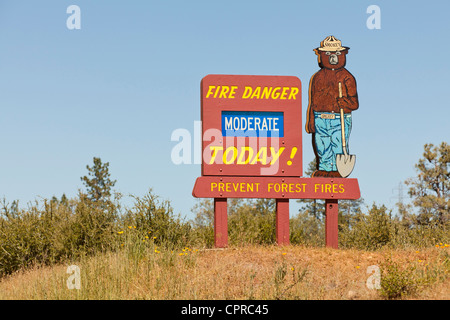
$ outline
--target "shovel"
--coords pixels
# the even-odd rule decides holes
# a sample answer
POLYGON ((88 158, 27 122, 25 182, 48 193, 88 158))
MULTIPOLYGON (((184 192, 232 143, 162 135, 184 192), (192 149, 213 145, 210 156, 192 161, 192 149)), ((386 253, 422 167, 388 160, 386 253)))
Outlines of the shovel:
MULTIPOLYGON (((339 174, 344 178, 350 175, 354 167, 356 159, 356 156, 347 154, 345 137, 345 133, 344 112, 342 108, 340 110, 341 129, 342 135, 342 145, 344 154, 336 154, 336 164, 339 174)), ((342 85, 339 81, 339 97, 342 98, 342 85)))

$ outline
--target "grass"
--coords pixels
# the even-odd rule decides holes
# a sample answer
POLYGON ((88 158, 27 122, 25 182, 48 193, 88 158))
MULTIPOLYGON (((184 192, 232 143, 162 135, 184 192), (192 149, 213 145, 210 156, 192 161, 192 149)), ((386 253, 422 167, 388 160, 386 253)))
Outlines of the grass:
POLYGON ((82 257, 70 263, 38 267, 17 272, 0 280, 0 299, 52 299, 117 299, 186 299, 190 300, 217 299, 261 299, 265 300, 286 299, 324 299, 328 300, 355 299, 450 299, 450 276, 449 247, 442 246, 416 250, 412 249, 367 251, 350 249, 315 248, 295 245, 286 247, 254 245, 224 249, 195 249, 186 247, 172 250, 157 247, 150 239, 144 246, 137 248, 137 242, 127 243, 118 251, 82 257), (365 285, 368 278, 367 268, 373 265, 379 266, 381 271, 381 289, 370 289, 365 285), (81 289, 68 289, 67 282, 71 275, 66 272, 70 264, 80 267, 81 289))

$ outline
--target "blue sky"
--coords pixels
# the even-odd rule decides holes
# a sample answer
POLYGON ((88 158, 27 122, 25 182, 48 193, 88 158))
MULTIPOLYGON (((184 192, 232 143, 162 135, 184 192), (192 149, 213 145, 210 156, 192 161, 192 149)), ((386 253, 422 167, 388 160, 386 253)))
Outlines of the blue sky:
MULTIPOLYGON (((0 196, 10 201, 18 199, 22 206, 36 198, 66 195, 73 198, 83 186, 80 177, 87 174, 86 165, 91 165, 94 155, 109 163, 112 177, 118 181, 114 189, 125 194, 144 195, 150 188, 163 199, 170 199, 176 213, 192 219, 191 209, 196 201, 191 194, 195 179, 201 174, 200 164, 176 165, 171 162, 171 150, 177 143, 170 140, 173 130, 184 128, 193 133, 194 121, 200 120, 200 80, 208 74, 292 75, 299 77, 303 84, 303 108, 306 113, 309 78, 318 70, 317 59, 313 51, 327 35, 334 35, 350 48, 346 67, 357 79, 360 109, 353 113, 353 129, 350 141, 350 152, 357 155, 357 163, 351 177, 358 178, 363 197, 368 205, 375 203, 393 207, 399 183, 415 175, 414 165, 422 154, 424 143, 449 142, 450 130, 448 115, 450 59, 449 24, 450 1, 394 1, 224 1, 80 1, 16 1, 0 1, 0 153, 0 196), (74 4, 81 8, 81 30, 70 30, 66 27, 67 7, 74 4), (368 5, 378 5, 381 10, 381 30, 371 30, 366 27, 368 5)), ((313 158, 310 134, 303 133, 304 168, 313 158)), ((298 204, 291 200, 291 215, 298 211, 298 204)))

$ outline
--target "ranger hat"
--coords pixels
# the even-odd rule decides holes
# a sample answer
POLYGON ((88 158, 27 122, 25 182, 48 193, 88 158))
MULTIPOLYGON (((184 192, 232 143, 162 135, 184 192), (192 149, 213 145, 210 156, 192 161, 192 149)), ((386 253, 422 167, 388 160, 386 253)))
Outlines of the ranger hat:
POLYGON ((331 35, 326 38, 321 42, 320 47, 319 47, 313 50, 326 51, 341 51, 349 49, 348 47, 344 47, 341 45, 341 41, 337 39, 333 36, 331 35))

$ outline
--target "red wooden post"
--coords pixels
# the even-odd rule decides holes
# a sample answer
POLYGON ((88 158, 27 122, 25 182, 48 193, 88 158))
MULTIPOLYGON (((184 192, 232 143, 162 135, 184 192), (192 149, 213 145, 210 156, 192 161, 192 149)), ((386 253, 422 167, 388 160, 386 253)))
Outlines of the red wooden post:
POLYGON ((338 248, 338 200, 334 199, 329 199, 325 201, 325 211, 326 215, 325 222, 325 231, 326 247, 330 247, 336 249, 338 248))
POLYGON ((290 233, 289 228, 289 199, 276 199, 276 239, 278 245, 289 245, 290 241, 289 240, 290 233))
POLYGON ((214 235, 215 247, 220 248, 226 248, 228 245, 228 232, 227 209, 227 198, 214 198, 214 235))

